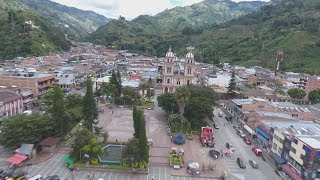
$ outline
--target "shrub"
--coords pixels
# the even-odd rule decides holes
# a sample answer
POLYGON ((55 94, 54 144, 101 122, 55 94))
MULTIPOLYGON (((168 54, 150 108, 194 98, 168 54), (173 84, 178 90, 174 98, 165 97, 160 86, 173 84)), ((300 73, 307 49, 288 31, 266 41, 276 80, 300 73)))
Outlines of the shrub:
POLYGON ((97 165, 98 164, 98 160, 99 159, 95 158, 91 160, 91 164, 93 165, 97 165))

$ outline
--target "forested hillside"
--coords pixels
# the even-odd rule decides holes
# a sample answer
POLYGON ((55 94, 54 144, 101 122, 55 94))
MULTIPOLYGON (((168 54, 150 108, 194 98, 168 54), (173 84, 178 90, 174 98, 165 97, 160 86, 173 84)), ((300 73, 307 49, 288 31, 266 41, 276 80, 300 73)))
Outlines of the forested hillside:
POLYGON ((70 42, 66 40, 65 35, 58 29, 53 26, 45 19, 41 17, 37 14, 29 10, 24 8, 23 6, 19 6, 13 2, 8 3, 4 0, 0 0, 0 60, 10 59, 14 58, 18 56, 34 56, 43 55, 55 51, 68 50, 70 47, 70 42))
MULTIPOLYGON (((141 16, 130 22, 123 19, 111 21, 107 26, 98 29, 91 37, 92 42, 103 44, 116 48, 127 49, 151 55, 163 56, 170 44, 180 57, 186 53, 185 47, 190 45, 195 46, 195 54, 198 61, 207 62, 217 64, 225 62, 247 66, 260 65, 271 68, 275 68, 275 63, 276 52, 280 50, 284 51, 284 60, 281 66, 282 70, 290 71, 305 72, 313 74, 320 73, 320 0, 289 0, 275 1, 271 4, 267 5, 258 10, 232 20, 224 24, 216 25, 194 26, 182 28, 175 27, 172 29, 180 29, 175 32, 168 33, 168 28, 162 24, 160 26, 157 17, 141 16)), ((163 12, 158 15, 167 14, 167 12, 163 12)), ((206 3, 211 2, 207 0, 206 3)))
POLYGON ((239 17, 247 13, 255 10, 267 3, 259 1, 253 2, 242 2, 238 3, 228 0, 205 0, 205 1, 185 7, 178 7, 164 11, 154 16, 142 15, 130 21, 128 21, 121 17, 117 20, 112 20, 106 25, 100 28, 89 37, 88 40, 97 43, 121 49, 128 49, 153 55, 160 55, 168 49, 168 45, 159 42, 170 40, 169 41, 176 37, 181 38, 195 34, 201 34, 206 29, 210 29, 213 25, 226 22, 231 19, 239 17))
POLYGON ((37 13, 48 20, 56 27, 60 29, 65 33, 68 34, 68 38, 75 40, 80 40, 87 35, 92 32, 98 29, 98 27, 105 25, 109 21, 106 17, 91 11, 86 11, 71 7, 70 7, 53 2, 49 0, 20 0, 19 3, 25 6, 29 9, 37 13))

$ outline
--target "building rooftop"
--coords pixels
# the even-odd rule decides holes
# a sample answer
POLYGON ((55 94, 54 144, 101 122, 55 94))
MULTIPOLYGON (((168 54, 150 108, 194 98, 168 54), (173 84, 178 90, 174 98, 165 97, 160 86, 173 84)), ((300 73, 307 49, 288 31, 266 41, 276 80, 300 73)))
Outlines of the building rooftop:
POLYGON ((284 133, 286 134, 290 134, 301 137, 318 136, 320 141, 320 128, 318 128, 314 122, 307 121, 309 122, 296 120, 291 120, 289 121, 264 121, 264 123, 266 123, 273 127, 278 129, 284 133))
POLYGON ((298 138, 305 143, 312 147, 316 149, 320 149, 320 136, 297 136, 297 138, 298 138))

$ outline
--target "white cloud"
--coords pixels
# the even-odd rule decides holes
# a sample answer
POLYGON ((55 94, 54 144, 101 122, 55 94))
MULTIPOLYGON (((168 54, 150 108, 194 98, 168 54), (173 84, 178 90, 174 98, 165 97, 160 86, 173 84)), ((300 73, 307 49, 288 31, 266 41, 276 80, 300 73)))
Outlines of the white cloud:
MULTIPOLYGON (((203 0, 89 0, 50 0, 52 1, 69 6, 74 7, 85 10, 90 10, 103 15, 107 17, 113 18, 117 18, 121 15, 128 19, 132 19, 142 14, 154 15, 166 9, 175 7, 176 6, 185 6, 200 2, 203 0)), ((244 1, 242 0, 233 0, 236 1, 244 1)))

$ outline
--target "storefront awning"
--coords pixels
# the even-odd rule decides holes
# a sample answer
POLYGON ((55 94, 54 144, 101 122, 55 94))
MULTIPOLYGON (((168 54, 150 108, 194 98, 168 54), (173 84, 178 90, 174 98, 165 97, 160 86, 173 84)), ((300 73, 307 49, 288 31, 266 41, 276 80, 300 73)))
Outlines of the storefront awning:
POLYGON ((250 135, 253 135, 255 133, 254 130, 251 129, 248 125, 244 125, 243 128, 247 131, 248 131, 250 135))
POLYGON ((258 128, 256 128, 256 132, 262 136, 266 139, 269 140, 270 138, 270 136, 268 135, 260 129, 258 128))
POLYGON ((287 161, 281 157, 281 156, 276 153, 270 152, 271 157, 276 161, 276 163, 280 165, 280 164, 284 164, 288 162, 287 161))
POLYGON ((16 154, 12 156, 6 160, 7 162, 18 165, 19 164, 21 163, 28 158, 27 156, 18 154, 16 154))
POLYGON ((282 165, 281 166, 282 170, 293 179, 296 180, 302 180, 301 175, 292 167, 288 164, 284 164, 282 165))

